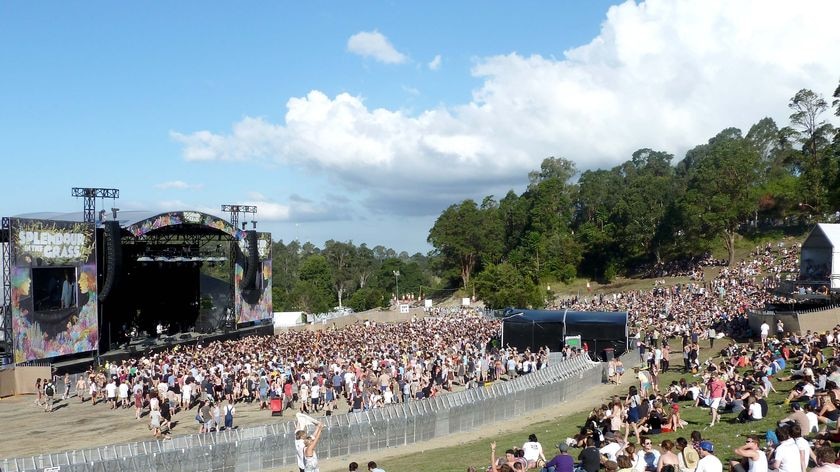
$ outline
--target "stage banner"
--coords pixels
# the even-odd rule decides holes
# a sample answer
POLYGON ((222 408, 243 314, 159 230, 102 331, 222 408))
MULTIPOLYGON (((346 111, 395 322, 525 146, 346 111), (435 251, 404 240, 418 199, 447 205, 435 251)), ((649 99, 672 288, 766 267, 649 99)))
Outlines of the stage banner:
POLYGON ((236 258, 234 266, 234 283, 237 323, 243 323, 269 319, 273 319, 272 292, 272 270, 271 247, 271 233, 257 233, 257 243, 259 266, 255 274, 255 280, 252 289, 245 290, 243 278, 246 272, 245 267, 250 249, 247 236, 238 241, 241 256, 236 258))
POLYGON ((13 218, 10 222, 12 267, 12 318, 14 333, 14 354, 16 363, 94 350, 99 340, 97 306, 97 271, 95 253, 95 231, 92 223, 70 222, 13 218))
POLYGON ((188 224, 201 225, 213 228, 228 234, 236 239, 241 239, 244 235, 244 231, 234 227, 226 221, 213 215, 192 211, 179 211, 175 212, 169 212, 160 214, 145 220, 140 221, 126 228, 127 231, 137 238, 145 236, 149 232, 170 226, 183 225, 188 224))

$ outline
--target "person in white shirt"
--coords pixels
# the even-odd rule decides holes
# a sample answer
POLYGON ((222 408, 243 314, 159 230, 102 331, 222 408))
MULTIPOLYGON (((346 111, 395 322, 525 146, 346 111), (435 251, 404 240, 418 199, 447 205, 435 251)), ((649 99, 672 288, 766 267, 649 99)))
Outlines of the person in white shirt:
POLYGON ((118 389, 119 399, 119 404, 122 408, 126 408, 129 406, 128 403, 129 386, 127 382, 124 382, 119 385, 118 389))
POLYGON ((699 445, 700 447, 700 459, 694 472, 722 472, 723 469, 721 461, 714 455, 714 447, 712 442, 708 441, 701 441, 699 445))
POLYGON ((546 461, 541 444, 539 443, 535 434, 530 434, 527 442, 523 444, 522 449, 524 453, 524 459, 528 461, 528 468, 532 468, 536 467, 536 461, 539 459, 546 461))
POLYGON ((618 443, 613 432, 607 432, 603 435, 606 442, 599 450, 599 454, 607 456, 607 460, 617 461, 616 453, 622 449, 622 445, 618 443))
POLYGON ((810 403, 806 403, 804 407, 805 413, 808 419, 809 425, 809 430, 807 434, 819 432, 819 419, 817 415, 813 410, 810 403))
POLYGON ((760 328, 761 337, 761 341, 763 346, 766 345, 767 340, 769 333, 770 328, 769 324, 765 321, 766 322, 763 322, 760 328))
POLYGON ((733 453, 748 460, 748 469, 745 470, 742 462, 738 461, 731 461, 730 463, 733 472, 768 472, 768 463, 766 454, 759 446, 759 439, 757 435, 748 435, 744 445, 735 449, 733 453))
POLYGON ((784 425, 776 428, 776 435, 781 443, 776 447, 774 455, 775 459, 771 465, 772 469, 778 469, 779 472, 804 472, 802 469, 802 463, 799 449, 794 440, 790 435, 790 430, 789 426, 784 425))
POLYGON ((636 472, 655 471, 658 465, 660 456, 660 452, 653 448, 652 442, 649 437, 642 436, 640 439, 642 446, 641 450, 637 451, 635 455, 633 470, 636 472))
POLYGON ((105 386, 107 399, 110 405, 110 409, 115 409, 116 407, 117 385, 113 379, 105 386))
POLYGON ((306 430, 300 430, 295 433, 296 438, 295 440, 296 458, 298 467, 300 472, 304 472, 305 464, 304 457, 304 453, 305 445, 304 440, 307 436, 306 430))

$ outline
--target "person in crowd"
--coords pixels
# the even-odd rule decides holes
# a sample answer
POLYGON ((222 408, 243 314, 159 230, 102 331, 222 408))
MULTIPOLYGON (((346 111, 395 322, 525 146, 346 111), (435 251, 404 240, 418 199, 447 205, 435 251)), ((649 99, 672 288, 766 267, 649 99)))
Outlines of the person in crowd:
POLYGON ((528 464, 528 468, 534 468, 538 460, 546 461, 542 446, 538 441, 536 435, 532 433, 528 437, 528 441, 523 444, 522 449, 524 452, 524 457, 528 464))
POLYGON ((722 472, 722 462, 714 454, 714 447, 713 442, 706 440, 700 442, 700 459, 694 472, 722 472))
POLYGON ((760 448, 758 435, 751 434, 746 437, 745 444, 739 447, 735 448, 733 452, 742 459, 738 460, 730 461, 731 470, 734 472, 768 472, 768 460, 765 452, 760 448))
MULTIPOLYGON (((568 443, 562 442, 555 446, 558 450, 558 454, 548 462, 545 465, 541 470, 541 472, 574 472, 574 460, 568 452, 569 448, 568 443)), ((495 441, 492 445, 492 451, 495 451, 495 441)), ((492 472, 499 472, 499 469, 494 468, 492 472)), ((493 452, 492 456, 494 459, 495 455, 493 452)))
POLYGON ((318 422, 314 432, 311 436, 307 436, 304 440, 304 472, 319 472, 318 460, 316 451, 315 450, 320 439, 321 434, 323 430, 323 423, 318 422))
POLYGON ((684 437, 678 437, 676 441, 676 448, 679 452, 677 454, 680 466, 680 472, 692 472, 695 470, 700 458, 697 449, 690 445, 684 437))

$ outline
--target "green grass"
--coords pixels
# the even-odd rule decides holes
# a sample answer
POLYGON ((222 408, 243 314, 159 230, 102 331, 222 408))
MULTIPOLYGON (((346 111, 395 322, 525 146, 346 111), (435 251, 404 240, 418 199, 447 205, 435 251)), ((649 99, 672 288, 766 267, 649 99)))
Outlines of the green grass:
MULTIPOLYGON (((575 436, 585 421, 590 409, 582 412, 569 412, 560 417, 534 423, 526 428, 508 431, 490 438, 472 441, 449 447, 431 450, 382 461, 381 465, 385 470, 426 471, 463 471, 471 465, 480 470, 489 465, 490 441, 497 441, 497 452, 502 456, 505 449, 522 445, 530 433, 537 434, 548 460, 557 453, 554 445, 568 437, 575 436)), ((775 428, 777 421, 789 414, 789 409, 783 402, 792 387, 794 382, 781 382, 774 378, 774 386, 779 393, 772 393, 767 400, 769 407, 767 417, 763 420, 744 424, 736 423, 734 413, 721 413, 721 422, 710 428, 710 409, 704 408, 686 407, 694 402, 680 402, 682 419, 688 422, 686 428, 674 432, 651 436, 657 446, 664 439, 674 440, 678 437, 689 439, 691 431, 699 430, 704 438, 714 442, 717 457, 725 462, 734 458, 733 449, 742 445, 746 434, 758 434, 761 439, 767 430, 775 428)), ((663 374, 660 383, 660 390, 666 391, 671 381, 685 377, 690 383, 698 378, 682 374, 680 364, 679 371, 673 369, 663 374)), ((637 381, 633 383, 632 369, 624 377, 623 385, 638 385, 637 381)), ((728 340, 724 339, 715 343, 718 349, 728 344, 728 340)), ((503 428, 502 424, 487 426, 492 430, 503 428)), ((672 357, 681 363, 681 356, 677 353, 672 357)), ((571 453, 576 456, 580 449, 571 449, 571 453)), ((632 431, 628 440, 635 442, 632 431)), ((628 366, 638 358, 631 358, 631 362, 624 363, 628 366)), ((607 397, 602 399, 606 404, 607 397)))

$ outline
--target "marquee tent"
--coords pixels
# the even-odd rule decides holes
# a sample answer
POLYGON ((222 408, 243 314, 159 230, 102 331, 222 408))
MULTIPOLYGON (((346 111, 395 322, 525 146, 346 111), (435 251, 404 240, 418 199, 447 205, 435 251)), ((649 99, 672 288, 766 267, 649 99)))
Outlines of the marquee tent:
POLYGON ((562 310, 539 310, 507 309, 503 321, 501 343, 522 349, 530 347, 532 351, 546 345, 555 352, 564 346, 566 337, 580 336, 582 343, 586 343, 591 354, 605 359, 607 351, 612 350, 616 357, 627 351, 628 343, 627 312, 589 312, 562 310))
POLYGON ((840 224, 817 224, 811 231, 802 245, 800 264, 800 281, 826 285, 833 290, 840 290, 840 224))

